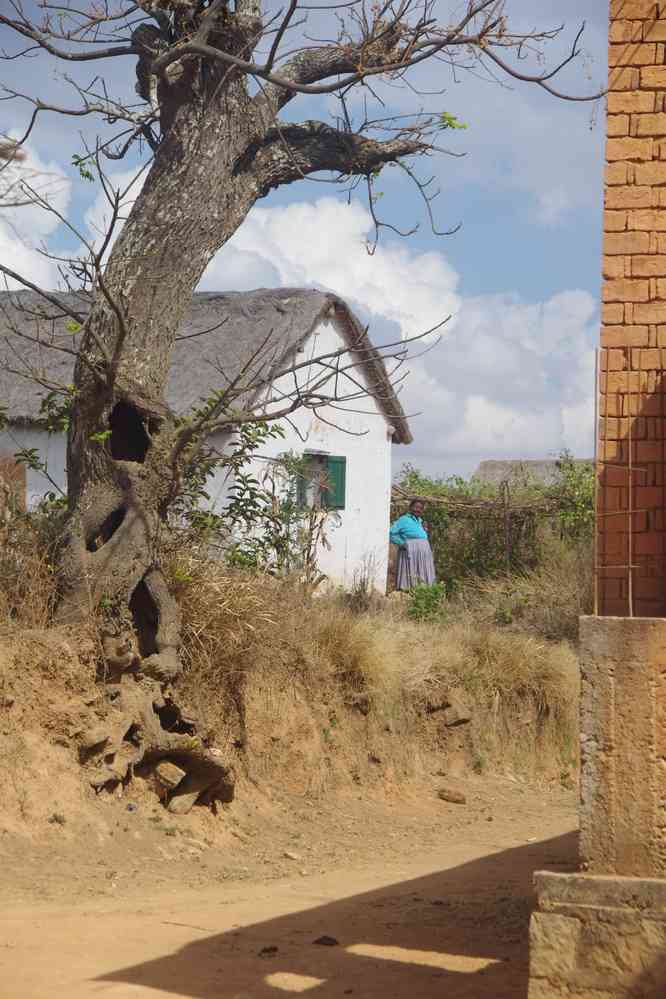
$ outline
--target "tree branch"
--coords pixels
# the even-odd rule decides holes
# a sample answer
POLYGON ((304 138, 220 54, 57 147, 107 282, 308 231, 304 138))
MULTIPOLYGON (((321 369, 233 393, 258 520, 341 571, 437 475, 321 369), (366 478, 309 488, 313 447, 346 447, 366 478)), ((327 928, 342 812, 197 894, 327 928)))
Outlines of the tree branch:
POLYGON ((53 295, 45 291, 21 275, 0 263, 0 273, 16 281, 26 288, 41 296, 44 300, 57 307, 61 315, 66 315, 81 325, 85 322, 85 316, 76 312, 53 295))
POLYGON ((368 176, 389 162, 397 162, 402 157, 428 153, 433 146, 422 138, 404 136, 384 141, 378 141, 359 134, 344 132, 318 121, 307 121, 302 123, 284 123, 268 131, 266 137, 249 152, 257 175, 261 178, 262 194, 280 185, 289 183, 319 171, 331 171, 346 177, 353 175, 368 176))
POLYGON ((24 37, 30 40, 50 54, 65 61, 90 61, 99 60, 115 56, 120 56, 136 54, 133 46, 111 46, 90 51, 66 51, 55 46, 48 40, 48 36, 43 34, 28 23, 19 21, 0 13, 0 24, 12 29, 24 37))

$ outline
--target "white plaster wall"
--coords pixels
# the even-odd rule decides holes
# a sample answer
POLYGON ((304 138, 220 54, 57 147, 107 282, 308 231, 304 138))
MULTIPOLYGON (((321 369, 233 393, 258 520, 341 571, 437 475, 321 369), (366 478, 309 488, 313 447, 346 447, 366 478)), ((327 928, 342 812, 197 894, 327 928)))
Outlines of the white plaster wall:
MULTIPOLYGON (((348 587, 353 583, 355 575, 370 568, 373 585, 382 592, 386 590, 391 474, 391 438, 387 421, 373 398, 369 396, 348 404, 364 413, 344 412, 328 407, 321 410, 322 420, 308 410, 298 410, 290 418, 294 427, 283 421, 284 438, 267 442, 258 458, 253 462, 255 474, 260 477, 268 460, 290 450, 298 454, 312 450, 346 457, 346 508, 332 516, 328 539, 332 549, 319 552, 319 565, 332 583, 348 587)), ((345 344, 334 320, 321 323, 297 359, 304 360, 334 351, 345 344)), ((226 500, 230 483, 224 472, 217 472, 207 487, 214 507, 221 508, 226 500)), ((285 390, 291 390, 292 381, 285 378, 285 390)), ((360 372, 355 368, 353 377, 359 380, 360 372)), ((356 388, 349 381, 351 392, 356 388)))
MULTIPOLYGON (((328 539, 332 549, 319 552, 319 564, 332 583, 348 587, 352 585, 355 575, 369 569, 374 587, 383 592, 386 585, 391 475, 391 437, 388 424, 374 399, 368 396, 348 404, 364 413, 341 412, 331 408, 321 409, 321 420, 308 410, 296 411, 291 418, 292 425, 283 421, 285 438, 267 442, 260 457, 254 460, 254 470, 259 478, 268 461, 287 451, 298 453, 313 450, 346 457, 346 506, 332 516, 328 539)), ((11 454, 23 447, 36 448, 47 463, 49 473, 62 489, 66 489, 66 436, 50 436, 42 431, 26 429, 13 429, 0 434, 0 450, 11 454)), ((335 321, 322 322, 297 358, 301 361, 337 350, 345 344, 335 321)), ((212 505, 218 509, 224 506, 230 484, 225 473, 218 472, 209 480, 208 489, 212 505)), ((28 503, 32 506, 53 487, 42 474, 27 472, 28 503)), ((293 381, 285 378, 285 390, 292 390, 293 381)), ((357 380, 363 378, 356 368, 353 375, 357 380)), ((350 391, 356 391, 350 381, 350 391)))
MULTIPOLYGON (((42 460, 46 462, 48 473, 62 490, 66 492, 66 435, 49 435, 42 430, 10 428, 0 433, 0 452, 12 455, 21 449, 30 448, 37 449, 42 460)), ((27 507, 34 507, 46 493, 53 491, 57 492, 52 483, 42 474, 27 470, 27 507)))

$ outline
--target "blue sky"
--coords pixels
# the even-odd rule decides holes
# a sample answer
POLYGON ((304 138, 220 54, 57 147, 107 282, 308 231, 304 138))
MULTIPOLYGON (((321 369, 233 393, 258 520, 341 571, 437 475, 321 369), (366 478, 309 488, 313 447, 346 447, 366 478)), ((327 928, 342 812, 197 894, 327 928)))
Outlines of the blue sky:
MULTIPOLYGON (((448 146, 463 158, 436 157, 426 165, 442 189, 435 208, 441 229, 463 223, 456 235, 435 238, 425 225, 408 240, 384 237, 376 255, 368 257, 363 244, 371 223, 361 199, 348 206, 335 190, 306 181, 276 192, 257 204, 241 229, 210 265, 200 287, 221 290, 297 283, 329 288, 346 298, 369 324, 372 336, 414 335, 451 313, 442 341, 424 358, 414 360, 403 390, 403 404, 412 417, 415 444, 395 448, 394 465, 409 461, 436 475, 469 474, 483 458, 545 457, 568 447, 580 456, 592 453, 594 348, 598 334, 604 105, 561 102, 527 84, 493 82, 464 74, 455 82, 438 66, 424 67, 419 81, 427 91, 447 87, 444 94, 427 99, 431 108, 452 112, 469 127, 448 135, 448 146)), ((560 87, 578 95, 604 88, 606 72, 607 5, 596 0, 506 0, 506 11, 518 24, 566 25, 561 38, 549 48, 549 61, 563 53, 583 20, 588 23, 582 41, 583 57, 563 74, 560 87)), ((53 187, 59 204, 85 227, 104 214, 97 190, 76 177, 70 166, 71 154, 81 148, 80 123, 46 117, 30 148, 33 163, 65 178, 53 187)), ((0 221, 0 258, 45 283, 54 283, 53 273, 29 246, 44 239, 57 246, 67 243, 62 230, 33 212, 0 221)), ((382 212, 393 221, 410 224, 418 209, 416 196, 393 169, 382 176, 382 212)), ((66 92, 49 58, 32 62, 34 84, 53 99, 66 92)), ((0 130, 17 132, 25 118, 25 106, 4 102, 0 130)), ((294 118, 323 117, 332 106, 309 99, 293 106, 294 118)), ((134 83, 129 61, 115 60, 109 76, 122 91, 134 83)), ((0 67, 0 79, 14 85, 21 66, 12 62, 0 67)), ((395 107, 413 106, 413 95, 392 94, 395 107)), ((444 14, 461 5, 455 0, 439 0, 444 14)), ((121 163, 118 175, 131 167, 121 163)))

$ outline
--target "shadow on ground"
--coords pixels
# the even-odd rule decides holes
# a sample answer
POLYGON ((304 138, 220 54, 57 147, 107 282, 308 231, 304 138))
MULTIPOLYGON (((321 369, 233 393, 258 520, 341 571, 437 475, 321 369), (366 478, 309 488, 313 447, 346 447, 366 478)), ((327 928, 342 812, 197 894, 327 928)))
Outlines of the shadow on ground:
MULTIPOLYGON (((571 834, 497 853, 452 869, 339 900, 200 939, 166 956, 117 971, 96 980, 142 986, 190 999, 278 999, 281 995, 304 993, 320 999, 351 995, 361 999, 423 999, 438 996, 454 999, 523 999, 527 994, 528 960, 528 924, 533 905, 532 876, 535 869, 575 870, 577 861, 577 834, 571 834), (324 935, 337 939, 338 946, 313 942, 324 935)), ((197 925, 197 912, 191 911, 191 924, 197 925)), ((304 881, 301 897, 308 891, 304 881)))

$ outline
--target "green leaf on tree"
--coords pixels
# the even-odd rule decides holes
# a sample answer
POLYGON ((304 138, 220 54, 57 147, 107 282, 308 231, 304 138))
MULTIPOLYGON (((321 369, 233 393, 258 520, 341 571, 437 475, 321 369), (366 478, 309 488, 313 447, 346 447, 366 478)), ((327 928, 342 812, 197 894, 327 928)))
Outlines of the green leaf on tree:
POLYGON ((454 115, 448 112, 442 112, 440 115, 440 129, 454 129, 458 130, 463 129, 467 129, 468 127, 467 123, 462 122, 454 115))
POLYGON ((112 430, 108 430, 94 433, 89 436, 89 440, 95 443, 101 444, 103 445, 110 438, 112 434, 112 430))

